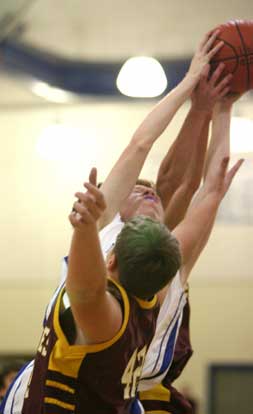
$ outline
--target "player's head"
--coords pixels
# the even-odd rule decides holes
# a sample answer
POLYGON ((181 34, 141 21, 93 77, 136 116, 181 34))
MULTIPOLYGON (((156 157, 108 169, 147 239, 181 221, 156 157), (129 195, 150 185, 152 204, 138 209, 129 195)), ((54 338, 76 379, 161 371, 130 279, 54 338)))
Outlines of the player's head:
POLYGON ((124 222, 136 216, 143 215, 157 220, 162 221, 164 216, 164 212, 160 198, 157 194, 154 184, 147 180, 138 179, 133 189, 133 190, 124 202, 120 210, 121 217, 124 222))
POLYGON ((178 242, 175 238, 162 223, 149 217, 141 216, 137 216, 132 219, 127 221, 117 238, 114 248, 114 253, 117 265, 117 271, 119 280, 123 287, 131 294, 143 299, 146 299, 151 297, 169 283, 178 270, 181 264, 181 256, 178 242))
POLYGON ((18 372, 24 364, 24 362, 20 361, 15 361, 13 362, 8 364, 4 366, 4 367, 0 373, 0 400, 3 399, 8 388, 16 376, 18 372))

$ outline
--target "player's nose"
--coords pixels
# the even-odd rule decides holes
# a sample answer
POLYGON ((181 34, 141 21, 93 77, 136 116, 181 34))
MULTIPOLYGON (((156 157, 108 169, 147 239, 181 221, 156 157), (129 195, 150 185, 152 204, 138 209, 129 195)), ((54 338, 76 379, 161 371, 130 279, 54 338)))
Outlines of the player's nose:
POLYGON ((155 197, 157 197, 156 191, 152 188, 148 188, 144 191, 144 195, 149 195, 155 197))

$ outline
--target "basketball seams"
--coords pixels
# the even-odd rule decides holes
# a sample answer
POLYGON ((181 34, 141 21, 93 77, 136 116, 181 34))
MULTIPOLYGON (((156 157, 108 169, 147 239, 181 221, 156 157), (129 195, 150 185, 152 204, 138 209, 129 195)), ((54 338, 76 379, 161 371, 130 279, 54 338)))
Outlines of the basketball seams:
POLYGON ((248 58, 247 49, 244 40, 243 36, 239 27, 237 21, 235 21, 235 26, 236 28, 241 41, 242 47, 245 53, 244 57, 245 57, 246 62, 247 74, 247 81, 246 90, 250 88, 250 66, 248 58))
POLYGON ((250 89, 251 81, 253 90, 253 54, 252 47, 247 45, 247 41, 249 41, 249 36, 251 36, 253 27, 253 21, 250 22, 250 26, 245 26, 244 21, 235 20, 228 22, 230 24, 220 26, 221 32, 219 36, 216 40, 224 41, 224 50, 223 49, 211 60, 212 70, 213 72, 220 62, 224 62, 227 72, 234 73, 234 80, 231 82, 234 89, 242 93, 250 89), (223 29, 224 26, 224 33, 223 29))
POLYGON ((217 59, 217 60, 212 59, 212 64, 216 64, 215 65, 221 62, 227 62, 236 60, 235 61, 235 66, 232 72, 233 73, 235 73, 238 67, 239 63, 239 58, 238 56, 234 56, 234 57, 225 58, 221 59, 217 59))
POLYGON ((233 71, 233 73, 236 72, 237 69, 239 64, 239 57, 237 53, 236 52, 236 48, 231 44, 225 40, 224 40, 221 38, 217 37, 216 40, 219 41, 223 41, 224 43, 224 45, 226 45, 230 47, 234 53, 234 56, 228 57, 229 58, 216 59, 218 60, 212 59, 212 63, 217 63, 230 60, 235 60, 236 62, 235 67, 233 71))
MULTIPOLYGON (((217 63, 225 61, 233 60, 237 58, 234 56, 230 56, 232 57, 223 58, 215 60, 216 59, 212 59, 212 63, 217 63)), ((253 56, 253 51, 252 53, 248 53, 245 55, 246 54, 237 55, 238 58, 246 57, 250 57, 253 56)))

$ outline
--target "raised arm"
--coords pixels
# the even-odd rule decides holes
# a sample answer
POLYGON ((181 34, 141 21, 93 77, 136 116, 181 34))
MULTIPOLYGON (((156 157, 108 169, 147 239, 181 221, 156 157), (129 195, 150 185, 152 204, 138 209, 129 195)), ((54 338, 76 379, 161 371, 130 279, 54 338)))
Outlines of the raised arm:
POLYGON ((221 63, 209 79, 209 65, 206 65, 201 75, 201 79, 192 94, 192 104, 184 123, 176 139, 166 155, 159 169, 157 180, 157 191, 161 198, 165 211, 165 223, 170 230, 174 229, 184 217, 187 209, 195 192, 198 188, 202 177, 208 137, 209 126, 214 105, 217 101, 227 94, 229 87, 228 87, 231 75, 226 76, 223 80, 219 80, 225 65, 221 63))
POLYGON ((213 43, 218 34, 218 31, 210 36, 210 33, 206 34, 199 46, 192 60, 189 70, 184 78, 178 86, 169 93, 166 97, 161 100, 147 116, 135 132, 129 144, 103 184, 101 188, 107 204, 107 208, 100 221, 99 226, 101 228, 111 221, 115 215, 119 210, 120 206, 130 193, 138 177, 147 156, 153 144, 166 128, 178 109, 188 98, 198 82, 202 71, 205 66, 209 61, 222 46, 224 42, 219 42, 218 45, 212 48, 213 43))
POLYGON ((191 270, 207 242, 213 227, 218 208, 222 199, 228 190, 233 178, 242 164, 243 160, 239 160, 229 172, 227 170, 229 159, 229 131, 232 101, 226 100, 216 105, 213 116, 213 128, 210 148, 207 159, 208 164, 204 183, 199 192, 188 209, 185 219, 174 229, 174 234, 179 241, 181 248, 183 260, 183 265, 181 269, 181 274, 182 282, 185 283, 191 270))
POLYGON ((75 203, 69 219, 74 229, 69 256, 67 280, 66 281, 66 288, 70 301, 72 311, 78 331, 82 332, 87 343, 99 343, 110 339, 119 331, 122 321, 122 315, 119 303, 106 290, 107 283, 106 278, 106 270, 99 242, 97 226, 97 221, 106 207, 103 195, 100 190, 96 188, 96 171, 93 169, 90 175, 90 182, 84 184, 87 190, 87 193, 75 193, 78 199, 75 203))

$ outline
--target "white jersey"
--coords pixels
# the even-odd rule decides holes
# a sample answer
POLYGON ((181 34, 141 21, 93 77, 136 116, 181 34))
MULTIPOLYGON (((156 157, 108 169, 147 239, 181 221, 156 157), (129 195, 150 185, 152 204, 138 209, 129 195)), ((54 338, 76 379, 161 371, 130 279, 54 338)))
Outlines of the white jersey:
POLYGON ((157 321, 155 334, 147 352, 139 385, 139 390, 143 391, 151 388, 162 381, 169 369, 173 360, 174 351, 179 330, 182 321, 183 313, 183 309, 186 303, 187 296, 182 286, 179 272, 178 272, 171 283, 163 303, 160 309, 157 321))
MULTIPOLYGON (((186 294, 181 284, 179 271, 173 280, 159 312, 155 334, 148 350, 144 363, 142 375, 139 385, 140 391, 148 389, 161 382, 168 371, 173 360, 174 351, 177 338, 182 319, 182 314, 184 306, 186 302, 186 294)), ((0 414, 20 414, 22 410, 23 402, 28 383, 33 369, 33 360, 20 373, 14 381, 0 409, 0 414)), ((108 253, 112 248, 115 243, 117 236, 124 225, 118 213, 113 221, 100 232, 100 240, 104 258, 108 253)), ((65 282, 67 271, 67 257, 64 257, 62 267, 61 282, 47 307, 45 314, 44 323, 46 321, 59 290, 65 282)), ((66 295, 64 299, 67 303, 68 299, 66 295)))

